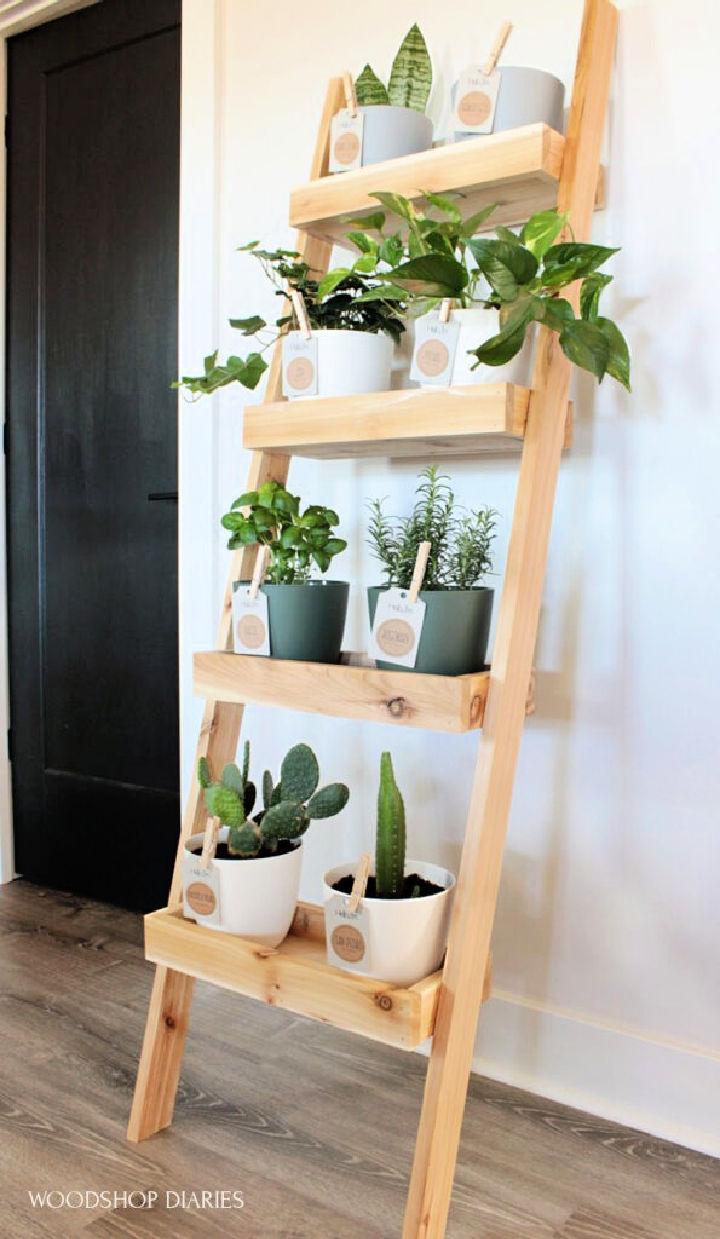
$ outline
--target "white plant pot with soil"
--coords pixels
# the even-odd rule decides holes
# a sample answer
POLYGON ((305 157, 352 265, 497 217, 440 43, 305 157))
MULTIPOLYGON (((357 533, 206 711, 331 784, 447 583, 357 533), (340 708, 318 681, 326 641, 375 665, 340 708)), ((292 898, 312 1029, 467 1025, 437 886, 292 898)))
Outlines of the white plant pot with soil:
POLYGON ((333 330, 313 331, 313 335, 317 340, 317 374, 318 380, 316 396, 296 398, 325 398, 354 395, 386 390, 390 389, 393 354, 393 341, 384 333, 373 333, 341 329, 333 330))
MULTIPOLYGON (((225 858, 217 855, 212 863, 218 874, 219 890, 220 924, 208 924, 207 918, 197 915, 197 923, 226 933, 248 938, 267 946, 277 946, 285 939, 293 919, 298 898, 303 849, 301 840, 289 846, 284 853, 266 857, 242 858, 225 858)), ((202 850, 204 834, 191 836, 186 846, 187 852, 198 853, 202 850)), ((229 832, 224 826, 218 834, 218 852, 222 854, 229 832)))
MULTIPOLYGON (((364 896, 361 907, 367 911, 368 940, 364 951, 369 964, 367 968, 355 965, 349 970, 399 985, 411 985, 434 972, 441 966, 446 950, 450 916, 455 885, 455 876, 444 867, 424 862, 406 860, 405 877, 416 876, 440 888, 437 893, 411 898, 377 898, 364 896)), ((332 888, 345 879, 344 885, 350 888, 357 868, 356 862, 333 868, 324 875, 323 900, 325 906, 339 894, 346 903, 350 894, 332 888)))
MULTIPOLYGON (((533 361, 536 335, 535 324, 530 324, 522 347, 519 353, 507 363, 497 367, 481 364, 473 370, 474 356, 468 352, 500 332, 499 310, 473 306, 465 309, 452 309, 451 319, 460 323, 460 329, 451 378, 451 386, 499 383, 512 383, 526 387, 531 387, 533 361)), ((415 331, 415 320, 407 321, 405 334, 407 340, 403 337, 402 361, 395 366, 399 376, 394 381, 394 387, 405 386, 414 349, 415 331)), ((410 385, 425 388, 435 385, 414 383, 410 385)))

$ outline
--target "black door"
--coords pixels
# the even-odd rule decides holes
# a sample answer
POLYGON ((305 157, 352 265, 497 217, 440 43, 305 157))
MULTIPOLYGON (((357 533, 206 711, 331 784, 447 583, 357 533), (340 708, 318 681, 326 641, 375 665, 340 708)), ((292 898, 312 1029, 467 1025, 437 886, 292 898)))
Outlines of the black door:
POLYGON ((104 0, 95 6, 13 39, 9 42, 8 167, 7 422, 11 748, 17 872, 35 881, 141 909, 165 902, 178 830, 177 501, 177 402, 168 387, 177 370, 177 301, 179 166, 180 0, 104 0))

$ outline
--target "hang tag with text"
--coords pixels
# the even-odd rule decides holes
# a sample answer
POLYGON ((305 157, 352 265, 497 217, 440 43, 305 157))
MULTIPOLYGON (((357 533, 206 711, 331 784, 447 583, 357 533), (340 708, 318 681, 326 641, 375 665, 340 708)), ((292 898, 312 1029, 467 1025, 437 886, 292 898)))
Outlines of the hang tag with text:
POLYGON ((375 659, 411 668, 415 665, 426 608, 426 604, 419 599, 413 603, 409 600, 408 591, 393 587, 379 594, 370 641, 369 655, 375 659))
POLYGON ((369 921, 369 914, 362 901, 354 912, 349 912, 347 897, 338 893, 325 906, 325 915, 328 963, 333 966, 365 973, 371 972, 369 921))
POLYGON ((478 66, 470 66, 462 72, 455 88, 454 127, 457 132, 480 134, 488 134, 492 132, 501 74, 496 69, 488 75, 478 66))
POLYGON ((200 856, 186 852, 183 858, 183 911, 186 918, 208 925, 220 925, 220 907, 219 874, 216 866, 211 859, 206 867, 202 865, 200 856))
POLYGON ((234 650, 236 654, 246 654, 264 656, 270 656, 270 645, 267 600, 267 596, 259 591, 253 599, 251 595, 251 587, 237 582, 233 589, 233 620, 234 650))
POLYGON ((425 384, 441 386, 448 386, 451 381, 460 328, 458 320, 441 321, 437 316, 427 315, 417 320, 415 326, 415 343, 409 378, 425 384))
POLYGON ((331 124, 329 167, 330 172, 340 172, 352 170, 361 166, 364 128, 364 114, 358 110, 354 116, 346 107, 333 116, 331 124))
POLYGON ((283 394, 290 399, 317 394, 317 338, 313 336, 307 337, 302 331, 291 331, 283 338, 283 362, 282 366, 283 394))

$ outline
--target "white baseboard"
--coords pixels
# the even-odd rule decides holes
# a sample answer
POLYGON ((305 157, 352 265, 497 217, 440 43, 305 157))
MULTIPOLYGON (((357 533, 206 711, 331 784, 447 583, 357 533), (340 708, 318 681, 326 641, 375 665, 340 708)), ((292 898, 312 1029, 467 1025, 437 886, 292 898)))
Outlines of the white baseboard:
POLYGON ((579 1013, 561 1011, 499 991, 483 1006, 473 1066, 475 1072, 681 1145, 720 1158, 720 1055, 705 1047, 696 1047, 653 1038, 651 1034, 602 1024, 579 1013))

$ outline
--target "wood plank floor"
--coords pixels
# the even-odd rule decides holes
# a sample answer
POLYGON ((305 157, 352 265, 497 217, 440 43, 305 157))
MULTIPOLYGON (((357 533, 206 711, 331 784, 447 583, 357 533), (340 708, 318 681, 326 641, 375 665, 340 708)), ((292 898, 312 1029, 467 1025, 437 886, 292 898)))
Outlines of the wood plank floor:
MULTIPOLYGON (((139 1146, 127 1145, 124 1135, 152 972, 142 959, 140 918, 114 908, 16 882, 0 890, 0 1236, 86 1236, 91 1239, 239 1236, 261 1239, 391 1239, 399 1233, 424 1075, 423 1060, 198 984, 174 1128, 139 1146), (27 1190, 158 1191, 162 1209, 32 1209, 27 1190), (164 1207, 165 1192, 241 1190, 246 1206, 238 1211, 164 1207)), ((471 1084, 448 1239, 717 1239, 720 1234, 720 1162, 475 1076, 471 1084)))

